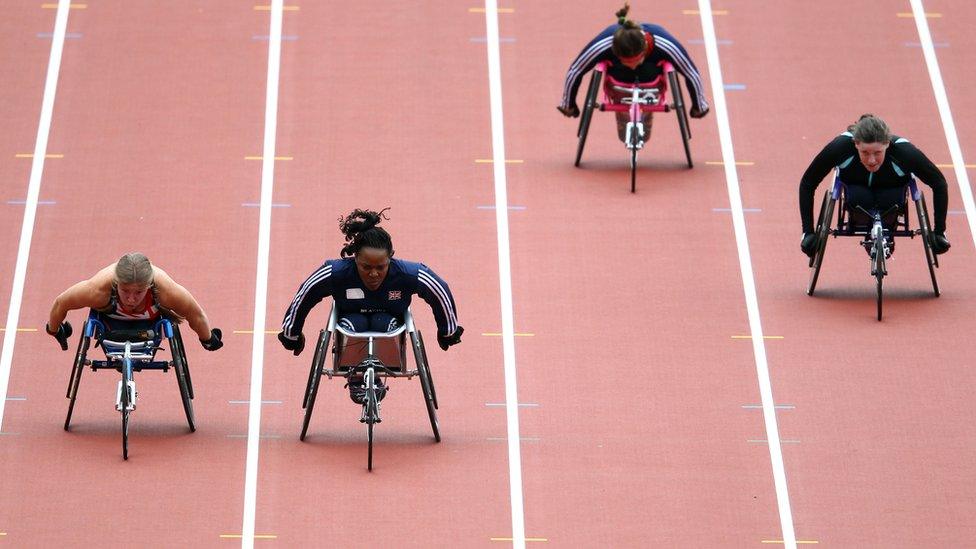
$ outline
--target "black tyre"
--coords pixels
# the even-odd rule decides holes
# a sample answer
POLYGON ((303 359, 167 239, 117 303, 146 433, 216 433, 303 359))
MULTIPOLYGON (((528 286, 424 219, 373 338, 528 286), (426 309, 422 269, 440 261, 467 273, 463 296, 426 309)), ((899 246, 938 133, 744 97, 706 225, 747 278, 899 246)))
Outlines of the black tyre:
POLYGON ((123 386, 121 393, 121 399, 122 411, 121 409, 122 423, 121 427, 122 433, 122 441, 123 459, 128 460, 128 437, 130 396, 129 390, 130 390, 125 374, 123 372, 122 379, 123 386))
POLYGON ((411 335, 412 343, 414 346, 414 354, 421 383, 422 390, 434 438, 436 442, 440 442, 439 425, 434 404, 433 390, 433 386, 422 348, 421 340, 418 331, 411 335))
POLYGON ((300 440, 304 441, 306 436, 318 391, 323 373, 325 358, 325 353, 331 333, 326 330, 321 330, 320 335, 312 365, 308 382, 304 404, 305 411, 304 413, 302 430, 300 436, 300 440))
POLYGON ((427 373, 427 377, 434 408, 437 409, 438 407, 435 385, 432 378, 426 353, 426 348, 424 344, 421 332, 417 331, 417 336, 419 340, 424 367, 427 373))
POLYGON ((919 221, 919 231, 922 238, 927 264, 934 292, 936 297, 940 296, 940 290, 936 276, 935 269, 938 268, 938 258, 932 249, 930 240, 931 232, 926 203, 923 194, 916 203, 916 208, 919 221))
POLYGON ((593 113, 598 104, 598 96, 600 85, 602 78, 602 72, 598 71, 593 71, 580 118, 580 123, 578 129, 578 146, 574 166, 579 167, 593 113))
POLYGON ((374 426, 372 422, 367 422, 366 426, 367 426, 368 453, 368 470, 372 472, 373 464, 373 426, 374 426))
POLYGON ((877 299, 877 320, 880 321, 882 320, 883 299, 883 275, 879 274, 876 277, 877 299))
POLYGON ((636 145, 631 151, 631 192, 634 193, 636 192, 636 182, 637 160, 637 150, 636 145))
POLYGON ((819 276, 822 264, 828 238, 830 234, 830 220, 832 216, 836 200, 830 196, 831 191, 829 189, 825 195, 816 230, 818 241, 817 249, 810 263, 811 271, 807 294, 813 296, 819 276))
POLYGON ((64 424, 64 430, 69 430, 70 422, 75 404, 81 376, 85 366, 86 356, 90 343, 90 338, 84 335, 87 328, 87 320, 82 328, 82 332, 79 338, 79 342, 67 391, 66 396, 69 400, 69 406, 64 424))
POLYGON ((179 344, 175 331, 174 336, 170 340, 171 349, 177 349, 172 353, 173 365, 177 379, 182 404, 190 431, 195 433, 195 421, 187 374, 187 367, 182 355, 178 350, 179 344))
POLYGON ((175 343, 171 343, 171 348, 176 349, 179 354, 182 360, 182 364, 184 365, 184 371, 189 397, 191 400, 195 398, 190 370, 186 356, 184 344, 181 333, 177 324, 173 323, 172 325, 175 337, 175 343))
POLYGON ((309 375, 303 399, 302 407, 306 409, 308 402, 310 393, 312 386, 312 382, 316 369, 316 365, 323 359, 330 338, 331 332, 324 329, 320 331, 310 368, 309 375))
POLYGON ((674 108, 677 116, 687 162, 688 168, 693 168, 693 163, 690 149, 691 131, 686 108, 684 104, 683 93, 680 82, 676 73, 672 72, 668 74, 674 100, 674 108))

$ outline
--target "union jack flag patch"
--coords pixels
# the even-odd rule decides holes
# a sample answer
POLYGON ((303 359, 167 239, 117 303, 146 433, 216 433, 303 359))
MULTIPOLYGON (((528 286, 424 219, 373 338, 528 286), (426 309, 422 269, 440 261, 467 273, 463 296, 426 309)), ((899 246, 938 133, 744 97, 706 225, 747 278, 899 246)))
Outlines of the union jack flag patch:
POLYGON ((402 298, 402 292, 398 290, 396 291, 389 291, 388 296, 388 300, 398 300, 402 298))

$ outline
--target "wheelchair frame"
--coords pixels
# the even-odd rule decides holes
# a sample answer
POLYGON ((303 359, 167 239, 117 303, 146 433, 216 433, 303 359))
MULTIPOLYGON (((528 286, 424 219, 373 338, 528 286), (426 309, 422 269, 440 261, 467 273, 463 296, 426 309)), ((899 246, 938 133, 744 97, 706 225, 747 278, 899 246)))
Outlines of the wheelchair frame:
MULTIPOLYGON (((594 67, 581 114, 577 135, 579 139, 574 166, 579 167, 594 110, 614 112, 630 112, 630 125, 641 123, 640 114, 648 112, 676 112, 688 167, 692 169, 693 165, 690 148, 691 131, 680 82, 672 65, 666 61, 659 62, 663 74, 653 81, 635 85, 616 81, 606 73, 612 64, 605 60, 594 67), (616 91, 631 94, 635 87, 645 93, 656 96, 656 100, 639 104, 639 111, 626 98, 621 102, 615 101, 611 92, 616 86, 616 91), (604 102, 598 102, 601 81, 603 81, 604 102), (672 103, 668 103, 669 87, 671 91, 672 103)), ((632 184, 631 190, 635 193, 636 151, 647 141, 641 138, 639 146, 627 142, 627 147, 631 150, 632 184)))
MULTIPOLYGON (((847 208, 844 190, 846 186, 835 173, 834 184, 824 195, 815 230, 818 238, 818 247, 809 263, 811 271, 807 294, 812 296, 816 288, 822 264, 828 237, 849 236, 861 237, 874 242, 872 232, 873 227, 880 219, 875 219, 863 224, 851 221, 851 211, 847 208), (835 229, 830 229, 830 221, 836 208, 837 212, 835 229)), ((894 228, 884 230, 884 234, 894 237, 910 237, 921 236, 934 293, 936 297, 941 296, 935 272, 939 265, 938 258, 932 249, 930 243, 931 225, 924 194, 918 186, 913 176, 905 187, 905 198, 897 211, 894 228), (909 196, 915 204, 919 228, 912 229, 909 222, 908 205, 909 196)), ((878 293, 878 320, 881 320, 882 303, 882 285, 881 278, 886 273, 884 265, 884 254, 876 252, 872 260, 872 275, 878 277, 877 287, 878 293)))
MULTIPOLYGON (((406 378, 419 377, 432 432, 436 443, 441 440, 436 412, 438 405, 421 332, 416 328, 410 309, 404 314, 403 325, 392 332, 349 332, 338 325, 338 311, 333 304, 327 327, 320 331, 312 361, 303 400, 304 416, 300 440, 304 441, 306 436, 322 376, 348 379, 354 372, 368 370, 380 373, 383 377, 406 378), (373 346, 376 339, 398 338, 400 368, 386 367, 373 353, 373 346), (355 366, 341 363, 349 339, 362 340, 369 346, 366 356, 355 366), (412 370, 407 367, 406 340, 408 336, 417 368, 412 370), (332 368, 326 368, 327 351, 332 353, 332 368)), ((367 434, 370 446, 370 466, 371 470, 372 425, 379 422, 377 405, 374 418, 372 410, 367 410, 368 401, 364 406, 364 415, 361 421, 367 424, 367 434)), ((367 385, 367 394, 376 387, 367 385)))
POLYGON ((118 385, 116 407, 122 414, 123 458, 128 459, 128 414, 135 409, 136 396, 133 373, 145 370, 159 370, 166 372, 171 368, 175 369, 184 411, 190 431, 195 431, 195 422, 192 401, 194 397, 193 388, 179 326, 165 318, 158 319, 151 330, 108 330, 97 311, 91 310, 84 324, 78 345, 66 394, 69 404, 63 430, 69 430, 82 373, 86 366, 95 371, 102 369, 110 369, 121 373, 122 377, 118 385), (171 361, 156 361, 155 357, 164 337, 169 341, 171 356, 171 361), (102 345, 106 360, 92 360, 87 357, 92 338, 96 339, 95 347, 102 345), (118 336, 121 340, 105 339, 118 336))

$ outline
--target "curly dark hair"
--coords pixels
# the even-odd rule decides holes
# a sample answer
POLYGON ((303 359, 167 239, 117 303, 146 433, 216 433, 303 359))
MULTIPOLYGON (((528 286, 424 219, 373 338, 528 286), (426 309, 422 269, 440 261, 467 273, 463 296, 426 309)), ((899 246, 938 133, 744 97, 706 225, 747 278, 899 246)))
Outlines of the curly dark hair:
POLYGON ((640 54, 648 48, 647 42, 644 31, 639 24, 627 18, 630 8, 629 3, 625 3, 623 7, 615 13, 619 26, 613 35, 612 50, 613 54, 620 58, 627 57, 632 57, 640 54))
POLYGON ((394 253, 391 236, 384 228, 378 226, 382 219, 389 219, 384 213, 391 208, 386 208, 378 212, 362 209, 356 209, 346 216, 339 218, 340 230, 345 237, 345 243, 340 253, 341 257, 348 257, 355 256, 361 248, 368 247, 386 250, 391 257, 394 253))

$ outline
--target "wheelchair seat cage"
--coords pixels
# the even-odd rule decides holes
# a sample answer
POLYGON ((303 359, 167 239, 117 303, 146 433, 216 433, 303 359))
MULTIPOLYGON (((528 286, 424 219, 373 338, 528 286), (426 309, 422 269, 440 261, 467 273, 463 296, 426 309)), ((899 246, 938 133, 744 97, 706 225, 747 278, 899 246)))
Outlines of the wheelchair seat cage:
POLYGON ((817 247, 809 262, 811 272, 807 294, 813 296, 821 268, 828 237, 860 237, 871 259, 871 275, 876 278, 877 300, 877 317, 880 322, 882 317, 883 279, 887 274, 885 262, 891 254, 895 237, 921 237, 934 293, 937 298, 940 292, 935 272, 939 265, 930 243, 931 225, 925 198, 914 177, 910 178, 904 189, 904 196, 900 203, 884 212, 866 209, 860 206, 853 208, 846 201, 846 186, 839 176, 839 172, 835 171, 835 178, 832 186, 824 195, 815 231, 817 238, 817 247), (910 197, 915 205, 918 228, 914 230, 910 224, 908 212, 908 201, 910 197), (837 212, 835 228, 830 227, 835 208, 837 212))
POLYGON ((168 319, 162 318, 155 322, 152 328, 110 330, 103 316, 93 309, 84 324, 78 345, 66 395, 70 402, 63 429, 68 430, 77 396, 81 375, 86 366, 95 371, 107 369, 122 373, 117 386, 115 407, 122 415, 123 458, 128 459, 128 433, 129 413, 135 410, 137 393, 133 373, 145 370, 160 370, 166 372, 172 367, 176 372, 184 410, 191 433, 196 430, 192 406, 193 390, 179 328, 168 319), (169 341, 172 360, 167 361, 156 360, 156 353, 160 348, 164 337, 169 341), (96 347, 101 345, 105 356, 105 360, 89 359, 87 355, 94 338, 96 347))
POLYGON ((357 382, 361 375, 365 394, 360 421, 367 425, 368 455, 368 468, 372 470, 372 457, 373 425, 380 422, 377 376, 388 378, 420 378, 422 391, 435 441, 440 442, 439 426, 436 415, 437 401, 421 333, 416 327, 410 309, 405 312, 402 325, 390 332, 356 332, 348 330, 338 324, 338 311, 333 304, 327 327, 321 330, 313 357, 303 401, 304 417, 300 440, 305 440, 321 379, 338 377, 357 382), (407 364, 407 346, 412 349, 416 368, 412 370, 407 364), (326 367, 328 352, 332 352, 331 367, 326 367))

